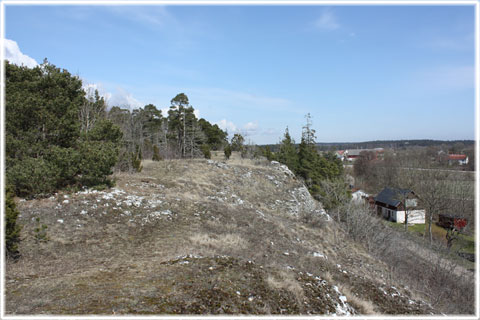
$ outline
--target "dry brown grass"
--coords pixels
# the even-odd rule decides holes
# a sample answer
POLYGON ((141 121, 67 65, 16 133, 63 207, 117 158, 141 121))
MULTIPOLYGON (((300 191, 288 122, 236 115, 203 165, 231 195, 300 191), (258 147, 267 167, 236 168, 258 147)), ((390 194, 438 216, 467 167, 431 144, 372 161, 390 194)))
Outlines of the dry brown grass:
POLYGON ((304 293, 302 288, 299 283, 295 278, 293 273, 284 271, 282 271, 277 274, 273 275, 269 275, 267 279, 267 284, 272 288, 277 290, 282 289, 292 293, 295 297, 300 306, 304 298, 304 293))
POLYGON ((348 286, 344 285, 340 285, 339 287, 341 292, 346 296, 347 300, 347 302, 351 304, 358 310, 360 314, 365 315, 377 316, 380 314, 379 313, 375 311, 375 305, 370 301, 363 299, 357 295, 351 292, 348 286))
POLYGON ((204 233, 202 234, 195 234, 189 238, 194 245, 201 246, 206 246, 212 248, 223 250, 232 249, 244 249, 248 246, 248 242, 241 237, 237 234, 224 234, 216 236, 209 234, 204 233))
MULTIPOLYGON (((333 290, 313 287, 314 277, 330 272, 329 285, 344 282, 347 290, 353 282, 335 267, 339 263, 351 273, 361 275, 383 267, 338 232, 334 224, 314 227, 288 212, 288 201, 292 199, 291 190, 303 185, 261 161, 241 159, 236 155, 227 163, 228 169, 200 160, 143 161, 143 172, 135 174, 116 173, 117 188, 126 192, 111 199, 105 194, 69 195, 69 202, 56 209, 64 199, 62 194, 54 200, 34 200, 20 203, 23 242, 19 245, 23 258, 16 264, 7 264, 7 285, 7 313, 98 314, 112 314, 112 307, 119 313, 243 313, 254 314, 269 313, 322 313, 335 311, 335 302, 323 295, 333 290), (51 241, 36 244, 32 235, 35 224, 32 219, 39 215, 47 226, 51 241), (312 256, 314 251, 328 255, 327 259, 312 256), (141 204, 125 204, 127 196, 141 204), (80 214, 83 209, 89 214, 80 214)), ((360 294, 357 298, 359 307, 366 298, 360 294)), ((369 282, 373 286, 378 284, 373 276, 369 282)))

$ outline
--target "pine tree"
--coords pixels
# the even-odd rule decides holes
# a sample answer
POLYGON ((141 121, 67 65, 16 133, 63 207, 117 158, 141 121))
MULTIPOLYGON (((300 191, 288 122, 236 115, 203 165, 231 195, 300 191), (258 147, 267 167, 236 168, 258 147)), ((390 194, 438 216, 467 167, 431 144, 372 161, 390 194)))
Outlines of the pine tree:
POLYGON ((208 159, 212 159, 211 158, 210 146, 207 144, 203 144, 201 147, 202 152, 204 156, 204 158, 208 159))
POLYGON ((264 156, 268 159, 266 160, 271 161, 275 159, 275 155, 271 152, 271 150, 269 146, 266 146, 264 149, 264 156))
POLYGON ((142 159, 142 154, 141 149, 139 145, 136 146, 136 150, 135 152, 131 154, 131 163, 133 170, 135 170, 137 172, 141 172, 143 168, 143 167, 141 163, 142 159))
POLYGON ((6 63, 6 176, 9 184, 13 186, 16 195, 30 197, 49 194, 59 189, 73 185, 80 186, 107 182, 118 153, 117 145, 120 141, 121 133, 118 128, 105 118, 106 110, 105 102, 97 92, 88 96, 82 88, 82 82, 77 76, 73 76, 66 70, 61 70, 45 60, 43 64, 32 69, 6 63))
POLYGON ((232 151, 242 152, 244 148, 244 144, 245 140, 243 136, 241 134, 237 133, 232 137, 231 142, 231 147, 232 151))
POLYGON ((298 172, 299 166, 299 162, 294 140, 291 137, 289 133, 288 126, 285 131, 284 138, 281 142, 279 150, 277 154, 277 158, 280 163, 284 164, 293 172, 298 172))
POLYGON ((207 121, 205 119, 201 118, 198 123, 204 133, 206 137, 206 143, 209 144, 212 150, 219 150, 228 142, 227 137, 227 133, 219 128, 217 124, 212 125, 207 121))
POLYGON ((150 103, 144 107, 132 111, 114 106, 108 113, 108 118, 122 129, 124 146, 120 152, 120 159, 116 167, 120 170, 131 170, 131 159, 137 145, 141 146, 143 158, 153 158, 155 144, 161 157, 170 158, 194 158, 203 156, 201 145, 208 144, 211 149, 221 149, 226 141, 227 133, 219 128, 218 125, 213 125, 204 119, 197 120, 193 107, 189 105, 188 97, 181 92, 171 100, 171 106, 166 117, 162 117, 162 112, 150 103))
POLYGON ((224 153, 226 161, 227 160, 230 158, 232 152, 232 148, 231 148, 230 144, 227 143, 224 148, 224 153))
POLYGON ((315 131, 312 127, 311 117, 308 113, 306 117, 307 123, 303 128, 301 142, 299 146, 298 158, 299 162, 298 174, 305 179, 310 184, 312 180, 317 178, 317 175, 315 171, 315 167, 318 163, 319 157, 315 145, 315 131))
POLYGON ((18 244, 20 240, 20 235, 21 227, 18 225, 17 220, 19 213, 14 200, 14 196, 11 187, 7 187, 5 191, 5 233, 6 255, 11 258, 16 259, 20 256, 18 249, 18 244))
POLYGON ((179 93, 171 100, 171 104, 169 112, 169 130, 171 133, 170 139, 175 143, 177 147, 177 151, 180 157, 185 158, 186 152, 186 141, 187 119, 187 113, 193 113, 193 108, 189 107, 189 102, 188 97, 183 93, 179 93))

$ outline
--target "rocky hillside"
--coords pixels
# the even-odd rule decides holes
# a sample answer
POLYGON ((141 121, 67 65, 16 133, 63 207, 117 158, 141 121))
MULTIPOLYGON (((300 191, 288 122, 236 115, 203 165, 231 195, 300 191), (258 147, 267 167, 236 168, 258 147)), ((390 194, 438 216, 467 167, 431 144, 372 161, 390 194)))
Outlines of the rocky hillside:
POLYGON ((349 240, 317 202, 312 199, 304 185, 284 166, 274 162, 243 160, 238 159, 225 162, 208 160, 145 162, 142 174, 118 174, 116 187, 102 191, 86 190, 72 194, 64 193, 40 200, 19 200, 20 222, 23 226, 20 250, 22 257, 17 263, 7 261, 6 280, 6 314, 313 314, 347 315, 362 314, 430 314, 436 312, 401 285, 392 281, 387 267, 371 257, 358 245, 349 240))

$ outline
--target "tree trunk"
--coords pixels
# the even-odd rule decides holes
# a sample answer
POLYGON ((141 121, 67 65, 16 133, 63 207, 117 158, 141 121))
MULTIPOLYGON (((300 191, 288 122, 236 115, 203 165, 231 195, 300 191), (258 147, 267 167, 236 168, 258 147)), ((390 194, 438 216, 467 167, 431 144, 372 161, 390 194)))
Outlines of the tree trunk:
POLYGON ((430 245, 432 244, 433 239, 432 232, 432 228, 433 214, 431 213, 429 213, 428 222, 429 233, 429 237, 430 245))
POLYGON ((183 137, 182 154, 182 158, 185 158, 185 154, 186 140, 186 113, 184 109, 183 120, 183 137))

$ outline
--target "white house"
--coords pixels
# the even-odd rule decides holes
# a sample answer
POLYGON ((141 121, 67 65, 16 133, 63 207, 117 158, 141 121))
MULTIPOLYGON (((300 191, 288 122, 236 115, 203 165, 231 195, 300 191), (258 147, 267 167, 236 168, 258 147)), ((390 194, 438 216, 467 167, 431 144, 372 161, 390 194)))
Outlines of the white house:
POLYGON ((369 195, 362 190, 358 190, 352 193, 352 197, 351 201, 358 204, 362 204, 365 203, 365 199, 368 199, 369 195))
POLYGON ((425 210, 420 208, 418 204, 418 199, 413 191, 406 189, 384 188, 375 198, 375 202, 376 212, 387 220, 399 223, 405 223, 406 212, 408 216, 408 224, 425 224, 425 210))

